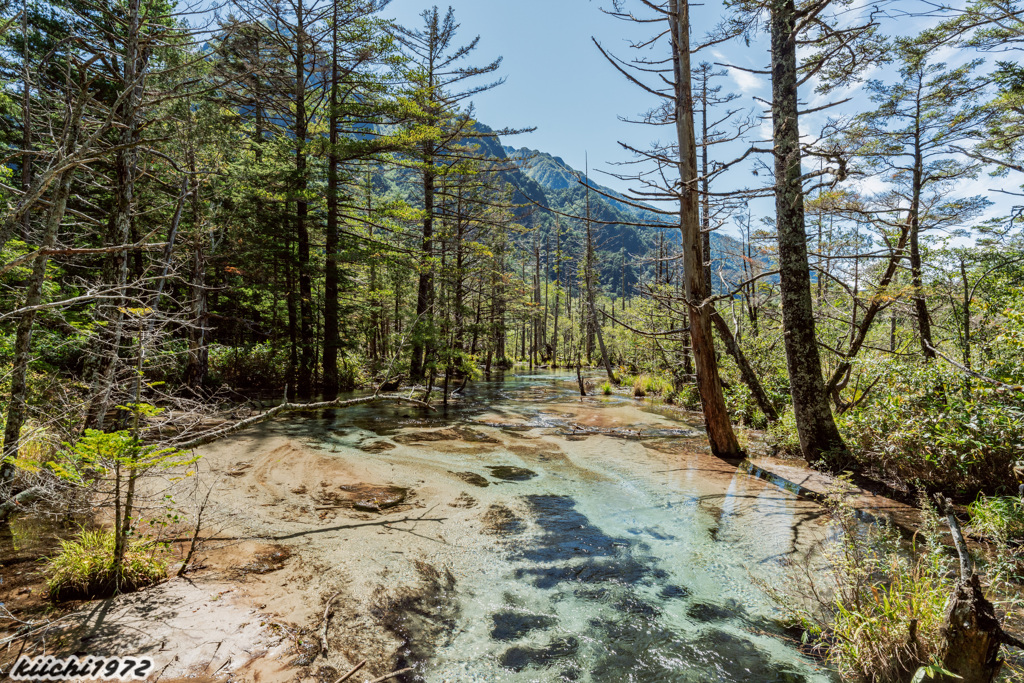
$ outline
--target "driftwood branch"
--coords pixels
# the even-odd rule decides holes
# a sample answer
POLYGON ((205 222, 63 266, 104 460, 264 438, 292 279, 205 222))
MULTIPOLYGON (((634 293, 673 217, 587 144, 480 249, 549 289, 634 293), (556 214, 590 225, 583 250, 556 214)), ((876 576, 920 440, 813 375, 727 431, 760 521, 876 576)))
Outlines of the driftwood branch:
POLYGON ((352 677, 356 673, 364 666, 366 665, 367 661, 365 659, 360 662, 353 668, 345 674, 335 681, 335 683, 342 683, 352 677))
POLYGON ((32 261, 41 256, 60 256, 83 255, 101 254, 125 251, 131 251, 161 249, 165 247, 167 243, 151 243, 147 244, 135 243, 110 247, 96 248, 50 248, 38 249, 6 263, 0 266, 0 275, 4 274, 19 265, 32 261))
POLYGON ((266 421, 278 415, 293 412, 315 411, 344 408, 381 401, 386 401, 406 403, 434 410, 431 406, 421 401, 402 396, 390 395, 375 395, 352 399, 327 401, 302 404, 284 402, 262 414, 245 419, 231 425, 210 432, 188 441, 173 446, 180 450, 186 450, 210 443, 237 432, 266 421))
POLYGON ((30 502, 39 496, 42 492, 42 488, 38 486, 33 486, 19 493, 0 504, 0 523, 3 523, 14 510, 20 505, 30 502))
POLYGON ((966 543, 963 536, 951 502, 940 493, 936 493, 934 496, 941 514, 945 515, 953 539, 954 545, 959 557, 961 579, 968 583, 973 575, 973 568, 966 547, 966 543))
POLYGON ((331 614, 331 608, 334 601, 342 592, 338 591, 328 599, 325 608, 322 622, 321 643, 322 647, 321 654, 326 657, 329 648, 327 636, 329 621, 331 614))
POLYGON ((1000 638, 1001 643, 1015 647, 1024 650, 1024 644, 1021 640, 1005 631, 1001 631, 1000 638))
POLYGON ((372 680, 368 683, 381 683, 405 673, 413 671, 413 668, 409 667, 393 672, 372 680))

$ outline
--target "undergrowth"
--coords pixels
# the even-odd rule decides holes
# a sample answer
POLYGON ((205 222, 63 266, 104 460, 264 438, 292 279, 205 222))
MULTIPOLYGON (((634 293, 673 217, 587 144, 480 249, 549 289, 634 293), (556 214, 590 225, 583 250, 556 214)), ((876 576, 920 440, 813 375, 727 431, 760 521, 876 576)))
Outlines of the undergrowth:
POLYGON ((90 599, 107 597, 120 593, 132 592, 160 581, 166 577, 166 564, 156 557, 157 546, 151 542, 132 542, 126 550, 120 574, 116 571, 114 559, 115 533, 105 530, 87 530, 83 529, 76 539, 62 541, 59 553, 48 562, 48 593, 54 600, 90 599))
MULTIPOLYGON (((937 658, 946 605, 958 575, 953 555, 943 542, 945 531, 942 520, 926 500, 922 508, 922 526, 908 544, 897 529, 888 523, 866 524, 858 519, 854 510, 841 502, 839 494, 831 494, 827 505, 836 533, 821 543, 819 556, 825 560, 825 572, 818 563, 808 562, 793 580, 790 594, 768 589, 793 622, 803 630, 805 644, 834 666, 843 680, 865 683, 902 683, 924 680, 942 670, 937 658), (800 606, 794 606, 793 594, 803 597, 800 606)), ((1021 574, 1006 570, 1016 556, 1014 547, 998 544, 976 567, 989 578, 985 590, 1000 612, 1017 609, 1021 574)), ((971 508, 970 530, 986 529, 991 538, 1008 538, 1008 533, 1019 533, 1021 502, 981 497, 971 508)), ((1024 679, 1014 654, 997 680, 1018 683, 1024 679)))
POLYGON ((946 600, 952 589, 951 561, 939 540, 941 532, 938 517, 929 509, 925 514, 925 523, 909 549, 903 548, 898 530, 887 523, 862 524, 852 509, 834 500, 829 506, 837 533, 837 538, 825 542, 821 549, 827 568, 822 579, 818 568, 806 567, 795 590, 806 598, 802 607, 797 608, 777 594, 777 598, 804 631, 806 642, 836 668, 843 680, 871 683, 904 683, 920 669, 936 666, 933 659, 938 647, 946 600))

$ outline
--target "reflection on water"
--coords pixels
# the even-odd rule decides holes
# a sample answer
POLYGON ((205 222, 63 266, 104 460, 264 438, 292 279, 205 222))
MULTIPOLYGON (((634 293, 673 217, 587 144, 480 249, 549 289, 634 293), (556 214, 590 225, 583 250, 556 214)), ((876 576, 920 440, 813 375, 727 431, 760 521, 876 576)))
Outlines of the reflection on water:
POLYGON ((501 381, 470 383, 464 399, 433 415, 394 405, 372 407, 323 420, 321 439, 351 446, 388 436, 401 446, 365 457, 420 459, 442 469, 480 500, 480 528, 491 538, 472 559, 476 569, 457 578, 458 616, 452 631, 410 681, 582 681, 601 682, 728 681, 775 682, 836 680, 821 665, 802 656, 779 622, 780 611, 758 586, 760 582, 779 587, 789 565, 826 532, 820 508, 772 482, 759 479, 704 453, 697 425, 681 424, 667 411, 640 410, 636 400, 620 397, 580 399, 574 395, 575 377, 567 373, 507 376, 501 381))

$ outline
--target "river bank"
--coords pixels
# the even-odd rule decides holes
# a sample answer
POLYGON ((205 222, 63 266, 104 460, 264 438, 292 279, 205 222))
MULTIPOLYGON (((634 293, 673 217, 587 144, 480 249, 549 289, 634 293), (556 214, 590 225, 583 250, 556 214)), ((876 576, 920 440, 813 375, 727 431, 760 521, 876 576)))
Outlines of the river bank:
MULTIPOLYGON (((159 681, 202 676, 243 681, 333 681, 364 658, 366 679, 414 665, 406 680, 689 680, 715 672, 719 680, 830 680, 819 664, 802 656, 777 621, 778 610, 756 585, 757 580, 781 587, 789 571, 813 559, 813 549, 827 533, 827 518, 818 505, 775 483, 709 456, 699 427, 632 399, 572 396, 571 382, 558 376, 535 376, 480 388, 447 415, 380 406, 261 426, 203 449, 199 477, 217 485, 195 571, 140 593, 88 604, 48 632, 48 651, 147 654, 156 660, 159 681)), ((789 481, 800 478, 797 466, 768 459, 756 463, 765 472, 782 465, 789 481)), ((828 482, 805 472, 797 484, 812 489, 828 482)))

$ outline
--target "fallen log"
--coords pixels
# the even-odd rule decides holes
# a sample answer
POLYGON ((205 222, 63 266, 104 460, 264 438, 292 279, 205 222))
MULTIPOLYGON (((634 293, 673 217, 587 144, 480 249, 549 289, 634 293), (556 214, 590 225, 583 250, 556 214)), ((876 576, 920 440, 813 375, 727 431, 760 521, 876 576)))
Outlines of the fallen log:
POLYGON ((259 415, 248 418, 228 426, 213 431, 182 443, 172 445, 179 450, 187 450, 216 441, 231 434, 266 421, 274 417, 285 413, 315 411, 344 408, 381 401, 406 403, 434 410, 430 405, 424 402, 402 396, 388 394, 367 396, 353 399, 328 401, 300 404, 284 402, 259 415))
POLYGON ((5 522, 11 513, 18 507, 23 504, 28 503, 36 499, 42 493, 42 488, 38 486, 33 486, 17 494, 0 504, 0 523, 5 522))

